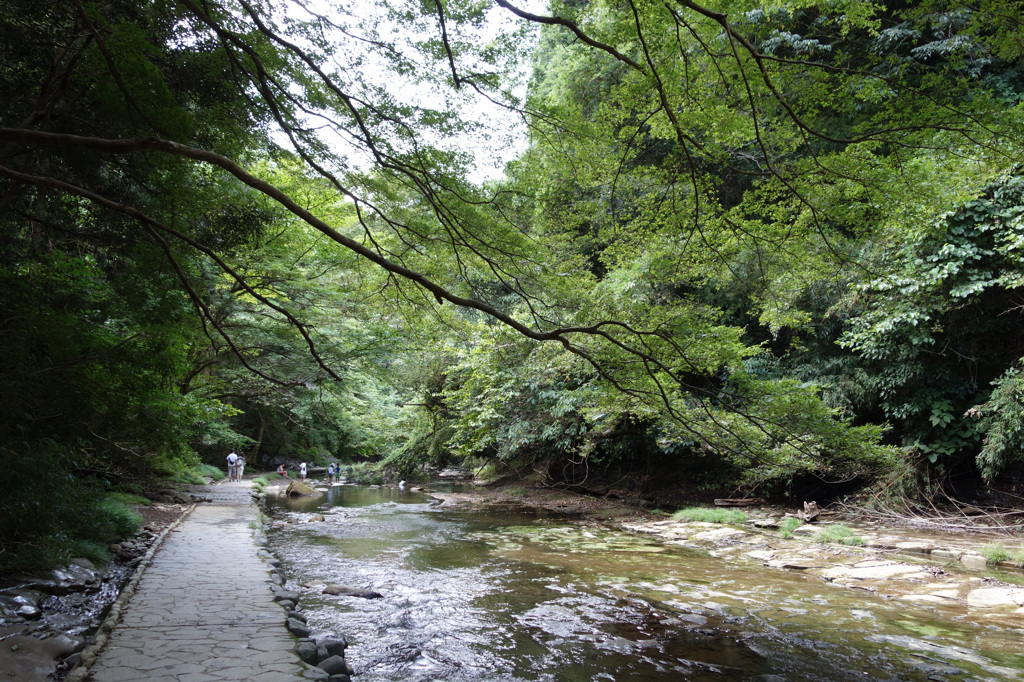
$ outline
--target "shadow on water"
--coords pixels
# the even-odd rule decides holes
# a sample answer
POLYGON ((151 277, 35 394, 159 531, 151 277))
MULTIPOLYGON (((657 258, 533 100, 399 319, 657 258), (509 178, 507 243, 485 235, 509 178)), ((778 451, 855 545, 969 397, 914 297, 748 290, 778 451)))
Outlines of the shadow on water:
POLYGON ((511 508, 459 511, 441 509, 425 494, 345 485, 331 488, 326 501, 281 501, 275 505, 270 545, 292 578, 291 587, 318 580, 378 591, 385 598, 372 600, 305 592, 303 600, 310 625, 346 635, 352 644, 347 655, 360 680, 554 680, 570 682, 597 680, 923 680, 1014 679, 1024 666, 1019 633, 989 629, 941 613, 894 604, 865 593, 832 587, 798 573, 731 564, 699 552, 675 548, 641 537, 540 512, 511 508), (322 513, 326 521, 309 520, 322 513))

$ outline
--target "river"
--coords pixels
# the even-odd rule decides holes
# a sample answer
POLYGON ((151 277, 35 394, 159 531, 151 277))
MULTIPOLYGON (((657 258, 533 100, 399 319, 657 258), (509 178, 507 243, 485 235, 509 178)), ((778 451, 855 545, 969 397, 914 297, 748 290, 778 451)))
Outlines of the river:
POLYGON ((304 592, 303 604, 310 625, 345 635, 351 644, 346 656, 360 682, 396 681, 545 680, 568 682, 666 680, 1013 680, 1024 667, 1021 632, 954 618, 932 610, 888 601, 866 592, 832 586, 798 572, 729 563, 698 551, 665 546, 658 541, 548 512, 507 508, 448 510, 423 493, 344 485, 332 487, 326 499, 279 501, 271 504, 270 549, 280 558, 294 588, 316 580, 374 590, 385 596, 371 600, 304 592), (309 522, 312 514, 324 514, 325 521, 309 522))

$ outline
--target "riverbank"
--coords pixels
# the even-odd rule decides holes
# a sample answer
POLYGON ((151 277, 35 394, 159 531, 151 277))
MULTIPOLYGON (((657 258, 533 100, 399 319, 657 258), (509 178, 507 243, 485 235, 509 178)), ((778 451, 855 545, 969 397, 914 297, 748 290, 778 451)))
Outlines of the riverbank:
POLYGON ((38 576, 19 576, 1 594, 17 605, 26 600, 37 606, 35 614, 7 624, 11 635, 0 650, 0 675, 27 682, 88 679, 97 682, 144 679, 162 682, 193 680, 288 679, 345 680, 344 640, 306 628, 297 596, 279 586, 284 582, 274 558, 267 551, 249 480, 188 488, 171 505, 159 503, 138 509, 144 518, 144 530, 138 536, 110 546, 116 557, 135 556, 126 564, 115 562, 101 570, 80 559, 67 568, 38 576), (335 662, 334 678, 319 658, 319 648, 328 645, 335 662), (77 617, 73 605, 88 600, 90 608, 77 617), (312 646, 313 655, 301 655, 312 646))
POLYGON ((70 669, 79 663, 83 650, 93 642, 107 612, 158 546, 167 531, 179 522, 202 497, 198 490, 162 490, 151 505, 137 507, 142 520, 139 533, 109 546, 112 560, 104 566, 97 566, 83 557, 54 570, 0 576, 0 639, 4 644, 0 649, 0 675, 19 680, 63 680, 70 669))

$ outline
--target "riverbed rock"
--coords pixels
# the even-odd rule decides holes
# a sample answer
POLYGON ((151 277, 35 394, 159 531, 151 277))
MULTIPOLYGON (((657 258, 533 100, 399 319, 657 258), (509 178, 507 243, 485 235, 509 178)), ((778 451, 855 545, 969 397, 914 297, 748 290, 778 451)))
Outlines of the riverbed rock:
POLYGON ((315 665, 317 656, 317 645, 311 641, 301 641, 296 645, 295 652, 302 661, 311 665, 315 665))
POLYGON ((319 647, 323 647, 328 653, 331 656, 344 656, 344 653, 348 645, 346 639, 333 636, 316 639, 316 642, 319 647))
POLYGON ((285 490, 285 496, 292 497, 315 497, 324 496, 323 492, 315 489, 311 486, 297 480, 290 483, 285 490))
POLYGON ((340 656, 332 656, 317 664, 318 667, 331 675, 343 674, 350 675, 353 671, 344 658, 340 656))
POLYGON ((922 566, 890 562, 880 561, 864 565, 867 561, 855 566, 839 566, 823 570, 820 574, 825 580, 835 580, 839 578, 851 578, 857 580, 869 580, 916 579, 922 575, 922 566))
POLYGON ((18 607, 15 611, 16 615, 27 620, 35 620, 41 617, 42 611, 36 606, 26 604, 18 607))
MULTIPOLYGON (((307 625, 307 624, 299 620, 292 618, 286 619, 286 626, 289 631, 290 632, 297 637, 302 638, 309 637, 311 630, 307 625)), ((315 652, 315 645, 314 647, 314 654, 315 652)))
POLYGON ((317 682, 329 682, 330 674, 318 667, 310 667, 302 673, 302 677, 306 679, 313 680, 317 682))
POLYGON ((375 591, 358 588, 345 585, 336 584, 332 584, 326 586, 323 590, 323 594, 334 595, 353 596, 368 599, 373 599, 382 598, 383 595, 375 591))
POLYGON ((986 569, 989 560, 980 554, 972 552, 965 552, 959 559, 966 567, 976 569, 986 569))
POLYGON ((744 531, 726 527, 721 527, 701 532, 695 534, 690 537, 691 541, 710 542, 716 543, 729 539, 734 539, 747 534, 744 531))
POLYGON ((297 592, 293 591, 274 585, 270 587, 273 594, 273 601, 278 602, 285 600, 290 601, 297 604, 301 595, 297 592))
POLYGON ((967 594, 967 602, 969 607, 976 608, 987 608, 1024 607, 1024 588, 1008 587, 990 587, 974 589, 967 594))

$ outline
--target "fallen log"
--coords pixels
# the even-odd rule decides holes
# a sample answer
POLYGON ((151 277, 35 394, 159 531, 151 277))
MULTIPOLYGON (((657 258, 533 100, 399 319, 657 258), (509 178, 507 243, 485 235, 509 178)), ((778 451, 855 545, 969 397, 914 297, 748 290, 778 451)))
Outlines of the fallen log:
POLYGON ((714 500, 715 506, 730 507, 739 507, 752 506, 762 504, 765 502, 764 498, 718 498, 714 500))

